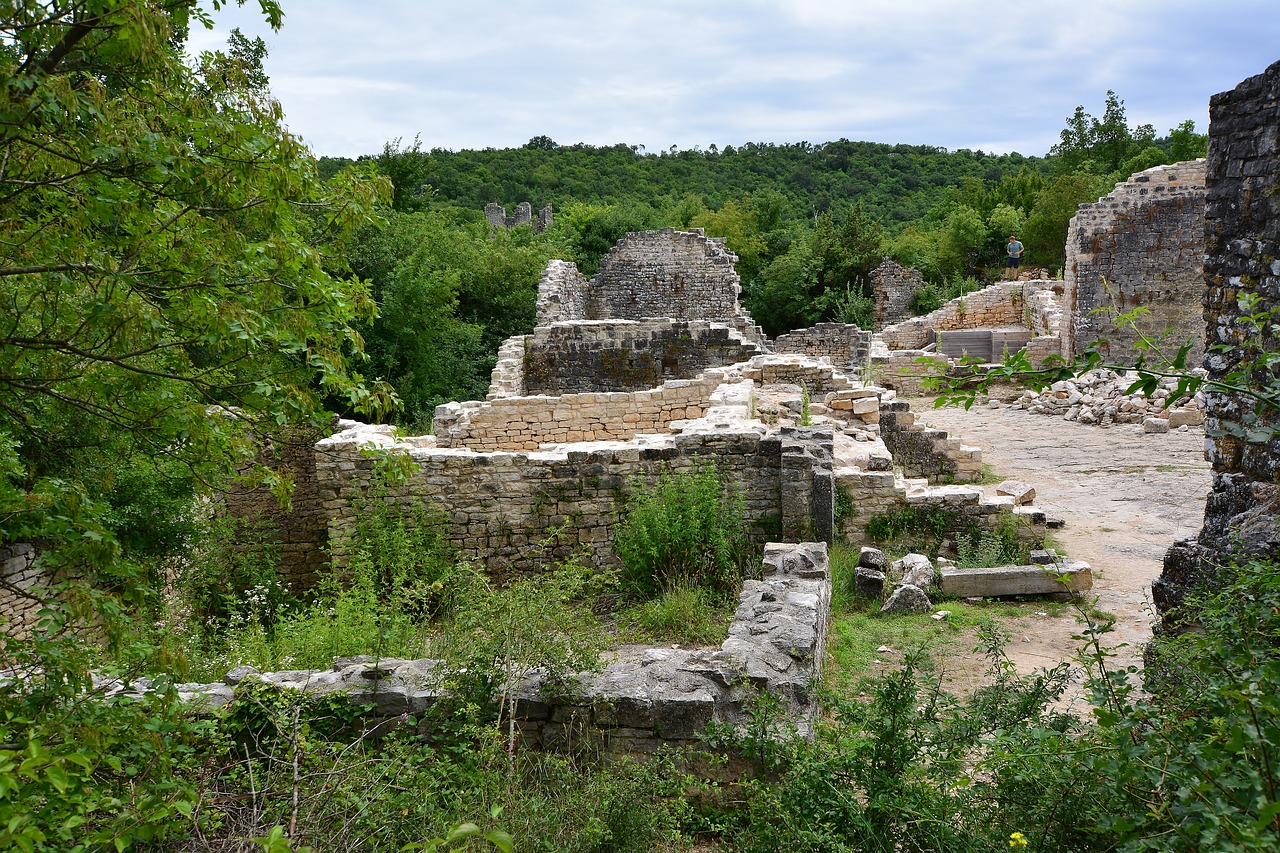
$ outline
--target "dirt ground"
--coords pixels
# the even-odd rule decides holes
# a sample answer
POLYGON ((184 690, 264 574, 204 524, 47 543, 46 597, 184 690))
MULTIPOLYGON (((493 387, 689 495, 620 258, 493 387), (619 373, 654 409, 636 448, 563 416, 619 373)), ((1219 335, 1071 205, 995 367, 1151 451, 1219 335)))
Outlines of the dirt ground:
MULTIPOLYGON (((982 449, 984 462, 996 477, 1024 482, 1037 489, 1034 504, 1066 524, 1051 535, 1066 555, 1087 561, 1093 567, 1095 607, 1115 616, 1115 624, 1105 640, 1116 651, 1115 665, 1141 664, 1142 645, 1150 639, 1154 616, 1149 585, 1160 572, 1165 552, 1175 540, 1195 536, 1202 525, 1205 498, 1212 484, 1209 467, 1203 456, 1203 430, 1195 428, 1161 434, 1144 434, 1140 425, 1088 426, 1008 407, 933 408, 930 400, 911 400, 912 410, 925 422, 982 449)), ((1021 673, 1052 666, 1077 654, 1082 626, 1070 611, 1027 604, 1027 616, 1005 626, 1014 634, 1007 650, 1021 673)), ((951 669, 964 671, 981 666, 976 656, 951 660, 951 669)))

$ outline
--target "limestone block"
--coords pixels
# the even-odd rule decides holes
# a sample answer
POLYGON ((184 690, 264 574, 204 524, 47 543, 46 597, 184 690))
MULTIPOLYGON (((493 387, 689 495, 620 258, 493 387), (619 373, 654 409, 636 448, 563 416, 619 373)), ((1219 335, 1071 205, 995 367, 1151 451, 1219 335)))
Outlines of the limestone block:
POLYGON ((1008 480, 1001 483, 996 487, 997 496, 1007 496, 1012 498, 1012 502, 1016 505, 1023 505, 1030 504, 1036 496, 1036 491, 1034 487, 1019 481, 1008 480))
POLYGON ((904 585, 895 590, 881 608, 881 613, 900 614, 926 613, 933 609, 933 605, 925 592, 916 586, 904 585))
POLYGON ((1016 595, 1030 595, 1085 591, 1092 587, 1091 565, 1081 560, 1066 559, 1061 564, 1052 566, 1031 565, 965 569, 950 567, 942 568, 942 590, 945 595, 961 597, 992 597, 1016 595))

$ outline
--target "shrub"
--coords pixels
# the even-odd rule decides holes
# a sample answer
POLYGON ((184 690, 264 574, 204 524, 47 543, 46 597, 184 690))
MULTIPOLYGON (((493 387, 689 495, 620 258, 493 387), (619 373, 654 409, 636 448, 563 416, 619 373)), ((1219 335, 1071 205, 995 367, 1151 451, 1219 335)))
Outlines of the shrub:
POLYGON ((738 592, 749 551, 743 498, 722 484, 714 466, 706 463, 687 473, 666 473, 650 484, 637 483, 624 507, 622 520, 615 535, 614 548, 623 565, 622 580, 624 590, 635 597, 651 597, 679 585, 698 586, 728 595, 738 592))

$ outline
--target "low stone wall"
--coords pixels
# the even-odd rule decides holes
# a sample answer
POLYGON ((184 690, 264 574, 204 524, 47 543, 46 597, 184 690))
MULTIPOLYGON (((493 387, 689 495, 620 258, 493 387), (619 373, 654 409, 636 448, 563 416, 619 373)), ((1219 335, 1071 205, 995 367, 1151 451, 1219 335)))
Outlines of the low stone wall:
POLYGON ((583 321, 539 326, 534 333, 523 337, 523 393, 527 395, 627 391, 655 388, 667 380, 692 378, 707 368, 724 366, 746 361, 762 352, 759 345, 742 339, 737 330, 710 321, 655 319, 640 321, 583 321))
POLYGON ((1054 288, 1054 282, 1037 280, 1026 282, 1001 282, 952 300, 936 311, 882 329, 877 335, 890 350, 908 350, 921 349, 930 344, 931 332, 968 329, 990 329, 1009 327, 1033 328, 1034 316, 1038 309, 1028 309, 1036 294, 1054 288))
MULTIPOLYGON (((749 721, 750 702, 762 691, 779 698, 784 716, 808 734, 817 709, 817 687, 826 644, 831 598, 831 577, 824 543, 776 544, 765 545, 761 579, 745 582, 727 638, 718 650, 693 651, 670 648, 629 649, 599 672, 581 673, 579 690, 553 699, 537 675, 520 684, 514 713, 523 747, 556 750, 587 743, 609 752, 643 756, 665 747, 691 745, 712 721, 740 725, 749 721)), ((216 708, 232 699, 233 685, 254 677, 277 687, 302 690, 315 695, 346 694, 353 704, 368 705, 371 726, 405 715, 421 715, 439 700, 439 661, 341 659, 331 670, 305 670, 260 674, 244 668, 229 673, 226 684, 179 684, 180 695, 188 701, 216 708)), ((114 692, 129 692, 122 684, 114 692)))
POLYGON ((829 358, 833 366, 853 377, 860 375, 868 366, 872 333, 861 329, 853 324, 821 323, 812 327, 793 331, 778 337, 771 343, 776 354, 798 354, 817 358, 824 357, 829 358))
POLYGON ((450 403, 437 407, 432 427, 438 447, 466 448, 479 451, 532 451, 546 445, 590 441, 627 441, 639 434, 670 433, 672 421, 702 417, 713 391, 726 379, 723 371, 709 370, 693 380, 673 380, 649 391, 573 394, 492 399, 484 402, 450 403))
POLYGON ((585 445, 542 452, 476 452, 472 450, 414 447, 411 441, 398 443, 376 429, 354 426, 318 443, 316 476, 324 502, 330 556, 335 567, 345 565, 362 499, 430 504, 447 519, 445 537, 460 556, 476 560, 496 574, 540 570, 547 562, 572 556, 586 545, 596 565, 613 565, 612 538, 622 504, 635 481, 651 479, 664 472, 686 471, 713 461, 729 486, 743 495, 747 522, 755 541, 813 533, 829 536, 832 516, 830 429, 771 431, 758 422, 707 424, 705 430, 674 435, 645 437, 626 444, 585 445), (385 487, 375 482, 374 463, 362 450, 379 439, 383 445, 410 455, 415 470, 405 483, 385 487))
POLYGON ((812 398, 816 400, 829 393, 852 390, 856 386, 844 373, 829 364, 817 362, 807 357, 787 355, 758 356, 734 369, 741 376, 763 386, 776 385, 793 385, 807 387, 812 398))
POLYGON ((879 427, 882 439, 892 455, 895 466, 901 468, 905 476, 924 478, 931 483, 965 483, 976 482, 982 478, 981 452, 978 448, 966 446, 957 438, 953 438, 944 430, 930 428, 920 421, 904 400, 890 400, 881 402, 879 427))
POLYGON ((940 356, 932 350, 906 350, 883 351, 872 358, 872 378, 875 383, 889 389, 893 389, 898 395, 914 397, 935 393, 926 388, 926 378, 937 375, 939 369, 950 370, 954 365, 954 361, 940 356), (935 367, 940 363, 942 368, 935 367))

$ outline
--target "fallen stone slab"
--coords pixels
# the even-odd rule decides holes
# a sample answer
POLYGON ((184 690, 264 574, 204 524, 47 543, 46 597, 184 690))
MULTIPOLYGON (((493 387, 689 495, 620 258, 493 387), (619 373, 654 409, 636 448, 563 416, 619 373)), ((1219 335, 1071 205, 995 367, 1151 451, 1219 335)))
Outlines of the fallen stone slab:
POLYGON ((1090 564, 1080 560, 1066 559, 1059 564, 1051 566, 1029 565, 976 568, 945 567, 941 569, 943 594, 948 596, 985 598, 1018 595, 1041 595, 1084 591, 1092 588, 1092 576, 1090 564), (1059 580, 1060 575, 1066 583, 1059 580))
POLYGON ((1025 483, 1010 480, 1000 483, 996 488, 997 496, 1011 496, 1015 505, 1023 505, 1031 503, 1037 494, 1034 487, 1025 483))

